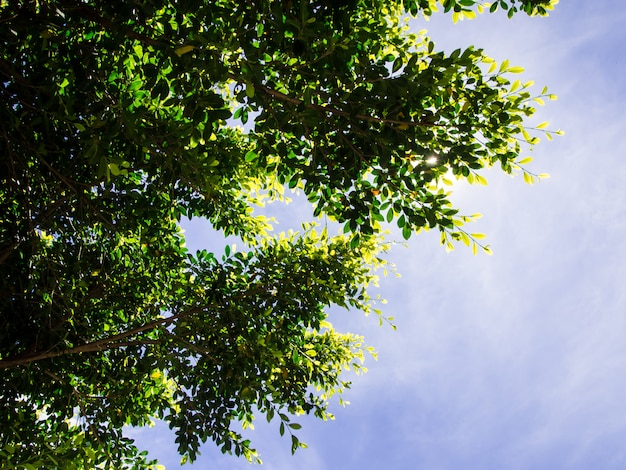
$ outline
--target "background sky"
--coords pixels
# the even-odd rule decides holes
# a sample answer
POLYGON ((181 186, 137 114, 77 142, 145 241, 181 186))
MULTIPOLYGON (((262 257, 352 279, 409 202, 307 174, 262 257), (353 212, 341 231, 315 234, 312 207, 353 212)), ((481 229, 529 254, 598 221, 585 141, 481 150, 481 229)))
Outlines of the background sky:
MULTIPOLYGON (((535 80, 538 92, 544 84, 560 99, 538 110, 537 122, 548 120, 567 134, 550 142, 544 139, 533 152, 532 171, 553 176, 532 187, 495 171, 488 173, 489 186, 458 186, 453 200, 467 213, 481 212, 484 216, 470 230, 486 233, 495 255, 474 255, 462 245, 449 254, 438 243, 438 233, 425 233, 411 239, 407 247, 395 246, 389 256, 402 276, 383 278, 379 293, 388 300, 385 313, 396 317, 397 331, 378 326, 377 319, 356 312, 334 311, 330 320, 339 329, 361 333, 379 352, 379 361, 368 361, 369 373, 356 378, 345 399, 352 403, 347 408, 334 407, 336 421, 320 422, 314 418, 300 417, 303 428, 297 435, 310 446, 291 457, 289 439, 279 437, 277 422, 267 426, 260 417, 251 436, 264 462, 264 470, 382 469, 626 469, 626 147, 625 90, 626 86, 626 3, 614 0, 563 0, 548 18, 528 18, 521 14, 508 21, 502 12, 453 25, 449 16, 417 22, 416 29, 426 28, 439 49, 450 51, 473 44, 497 60, 526 67, 522 80, 535 80)), ((160 425, 150 430, 133 431, 134 438, 170 469, 180 468, 173 436, 160 425)), ((194 465, 183 468, 251 469, 247 461, 223 455, 209 442, 194 465)), ((188 246, 224 250, 201 222, 187 227, 188 246)), ((284 220, 309 209, 295 202, 280 214, 284 220)))

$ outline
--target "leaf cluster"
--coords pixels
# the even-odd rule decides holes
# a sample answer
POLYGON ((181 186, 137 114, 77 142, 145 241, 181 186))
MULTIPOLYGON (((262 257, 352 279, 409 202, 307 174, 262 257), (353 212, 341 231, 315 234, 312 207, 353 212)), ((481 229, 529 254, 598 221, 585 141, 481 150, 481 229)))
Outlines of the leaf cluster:
MULTIPOLYGON (((538 142, 537 134, 554 135, 545 122, 532 128, 526 124, 538 104, 555 96, 513 78, 523 68, 493 61, 481 50, 471 47, 440 53, 425 32, 412 33, 401 19, 405 13, 428 16, 438 9, 469 17, 484 4, 471 0, 368 1, 362 0, 270 1, 198 0, 127 2, 55 0, 0 3, 0 127, 2 160, 0 164, 0 393, 0 457, 3 467, 32 468, 155 467, 124 435, 124 426, 143 426, 158 418, 171 424, 183 459, 195 460, 201 444, 209 439, 226 451, 258 462, 258 455, 237 426, 250 429, 256 414, 278 422, 280 434, 290 432, 293 450, 304 446, 292 432, 300 428, 291 417, 306 413, 330 420, 329 400, 350 386, 340 375, 344 369, 362 371, 364 355, 371 351, 359 336, 337 332, 326 320, 331 305, 381 314, 369 292, 388 245, 379 237, 386 225, 395 223, 405 239, 421 230, 438 229, 447 248, 457 241, 478 248, 483 235, 465 232, 464 224, 475 218, 454 209, 446 187, 454 178, 485 184, 481 171, 496 164, 506 172, 521 170, 529 183, 538 177, 525 171, 521 153, 538 142), (304 192, 316 215, 344 226, 337 237, 308 224, 301 233, 273 234, 270 221, 254 209, 284 197, 286 187, 304 192), (180 221, 196 217, 206 218, 215 232, 240 238, 244 250, 214 247, 191 254, 186 247, 180 221)), ((490 8, 544 15, 554 2, 525 0, 493 3, 490 8)))

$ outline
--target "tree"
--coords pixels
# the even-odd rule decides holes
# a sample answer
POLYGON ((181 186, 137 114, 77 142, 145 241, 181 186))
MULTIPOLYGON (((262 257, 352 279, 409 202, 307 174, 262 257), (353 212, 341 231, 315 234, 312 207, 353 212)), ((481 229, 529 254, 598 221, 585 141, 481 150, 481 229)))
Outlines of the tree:
MULTIPOLYGON (((367 348, 360 337, 335 331, 326 318, 329 305, 382 314, 368 293, 388 249, 380 229, 395 221, 405 238, 421 230, 438 229, 448 248, 457 240, 478 250, 481 236, 468 233, 463 226, 472 219, 452 207, 445 186, 454 177, 484 184, 481 169, 498 164, 506 173, 521 170, 529 183, 537 177, 523 170, 522 149, 539 141, 525 121, 550 93, 530 94, 531 84, 510 78, 523 69, 495 61, 473 46, 444 55, 426 35, 408 31, 401 16, 427 17, 440 7, 457 19, 473 17, 486 6, 475 0, 318 1, 156 0, 134 2, 54 0, 1 2, 0 11, 0 127, 2 135, 0 253, 0 397, 0 455, 3 468, 148 467, 152 465, 124 434, 123 425, 143 426, 158 417, 175 429, 182 459, 195 459, 200 443, 210 439, 224 451, 259 460, 249 441, 236 430, 236 421, 248 428, 256 414, 278 421, 280 434, 291 434, 293 450, 303 445, 294 434, 293 416, 307 412, 327 420, 329 399, 349 386, 341 376, 343 368, 360 369, 367 348), (284 199, 285 187, 303 191, 318 215, 343 225, 343 234, 333 236, 311 223, 301 233, 273 234, 269 220, 252 212, 257 205, 284 199), (246 249, 188 252, 180 225, 182 218, 206 217, 217 232, 240 237, 246 249)), ((544 15, 553 5, 542 0, 498 1, 488 9, 544 15)), ((544 122, 533 129, 550 137, 544 122)))

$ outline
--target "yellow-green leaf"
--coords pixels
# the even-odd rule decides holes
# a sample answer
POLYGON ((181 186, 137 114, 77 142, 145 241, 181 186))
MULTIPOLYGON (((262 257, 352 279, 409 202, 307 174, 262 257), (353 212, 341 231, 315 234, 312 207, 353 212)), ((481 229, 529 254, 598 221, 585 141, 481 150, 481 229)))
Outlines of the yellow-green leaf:
POLYGON ((465 245, 469 247, 471 243, 471 239, 470 238, 466 233, 462 232, 461 233, 461 240, 465 245))
POLYGON ((476 18, 476 12, 472 10, 463 10, 462 13, 465 18, 472 19, 476 18))
POLYGON ((184 45, 175 49, 175 54, 179 57, 191 51, 195 48, 195 46, 189 45, 184 45))
POLYGON ((249 98, 253 98, 255 93, 255 89, 253 83, 249 81, 246 81, 246 89, 245 87, 246 96, 249 98))
POLYGON ((524 172, 523 175, 524 180, 527 184, 532 185, 535 183, 533 176, 531 174, 524 172))

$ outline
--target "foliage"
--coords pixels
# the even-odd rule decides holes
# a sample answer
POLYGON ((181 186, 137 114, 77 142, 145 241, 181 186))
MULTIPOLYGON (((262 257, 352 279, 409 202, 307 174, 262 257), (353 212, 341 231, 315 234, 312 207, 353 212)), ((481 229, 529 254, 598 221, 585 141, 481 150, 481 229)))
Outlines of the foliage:
MULTIPOLYGON (((303 445, 293 433, 292 416, 307 412, 327 420, 329 398, 349 386, 340 376, 344 368, 360 370, 366 348, 360 337, 335 331, 326 319, 331 304, 380 314, 367 290, 375 281, 387 247, 379 235, 384 225, 395 221, 405 238, 421 230, 438 228, 446 245, 457 240, 477 248, 479 239, 462 228, 472 217, 458 214, 444 188, 451 177, 484 184, 480 170, 497 164, 507 173, 521 169, 523 149, 538 142, 524 121, 550 93, 531 94, 531 83, 510 78, 523 69, 495 61, 473 46, 447 54, 438 51, 424 32, 412 33, 400 18, 406 13, 425 18, 440 8, 457 18, 472 17, 487 6, 475 0, 338 1, 196 0, 128 2, 55 0, 34 2, 2 1, 0 9, 0 131, 2 135, 0 253, 0 397, 0 451, 2 468, 155 467, 123 434, 123 426, 146 426, 154 417, 166 420, 175 431, 181 456, 193 461, 202 442, 211 439, 224 451, 259 460, 250 443, 234 426, 250 427, 255 414, 278 420, 280 433, 290 431, 293 450, 303 445), (308 224, 302 233, 273 234, 268 220, 252 211, 255 206, 284 198, 285 187, 303 191, 317 214, 344 225, 344 234, 330 237, 326 230, 308 224), (217 232, 240 237, 246 249, 189 253, 179 222, 192 217, 206 217, 217 232)), ((553 6, 544 0, 496 1, 488 9, 543 14, 553 6)), ((544 122, 534 129, 551 135, 544 122)), ((529 183, 537 176, 524 172, 529 183)))

